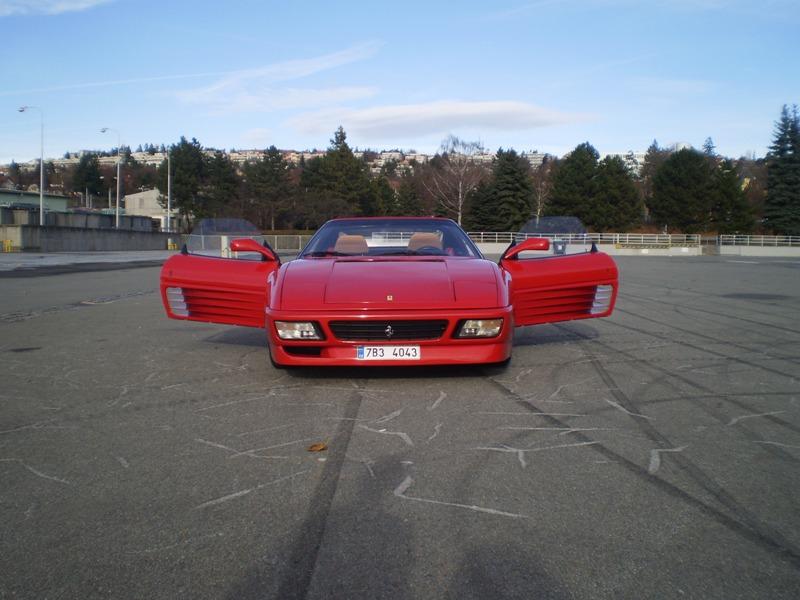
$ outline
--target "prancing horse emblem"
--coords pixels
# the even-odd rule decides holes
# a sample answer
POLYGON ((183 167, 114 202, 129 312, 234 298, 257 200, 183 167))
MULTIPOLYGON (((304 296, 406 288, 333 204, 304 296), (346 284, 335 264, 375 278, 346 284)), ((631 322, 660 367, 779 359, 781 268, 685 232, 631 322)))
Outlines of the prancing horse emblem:
POLYGON ((389 324, 384 331, 387 338, 388 339, 392 339, 390 338, 394 335, 394 331, 390 324, 389 324))

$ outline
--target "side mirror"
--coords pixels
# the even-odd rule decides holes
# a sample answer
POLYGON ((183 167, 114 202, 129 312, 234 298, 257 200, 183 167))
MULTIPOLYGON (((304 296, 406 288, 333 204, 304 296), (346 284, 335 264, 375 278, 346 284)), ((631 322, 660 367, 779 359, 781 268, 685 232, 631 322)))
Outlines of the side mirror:
POLYGON ((550 240, 546 238, 528 238, 506 250, 501 259, 502 260, 517 259, 517 257, 520 253, 528 251, 548 251, 550 248, 550 240))
POLYGON ((254 252, 262 255, 262 260, 268 261, 279 262, 277 255, 270 249, 264 246, 260 243, 250 238, 240 238, 230 241, 230 250, 236 252, 254 252))

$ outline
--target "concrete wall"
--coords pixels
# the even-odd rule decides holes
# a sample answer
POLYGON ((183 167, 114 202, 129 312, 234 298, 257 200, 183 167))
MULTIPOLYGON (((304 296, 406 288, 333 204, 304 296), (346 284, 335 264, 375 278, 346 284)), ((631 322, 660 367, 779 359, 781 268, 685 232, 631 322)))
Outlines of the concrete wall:
MULTIPOLYGON (((45 225, 50 226, 78 228, 105 229, 115 229, 115 215, 92 212, 46 212, 45 217, 45 225)), ((39 225, 39 210, 0 208, 0 225, 39 225)), ((120 215, 120 229, 148 232, 152 231, 152 221, 149 217, 120 215)))
POLYGON ((1 225, 0 230, 0 240, 11 240, 13 250, 18 251, 57 252, 127 251, 146 250, 166 250, 169 238, 178 238, 175 234, 155 232, 76 228, 66 227, 50 227, 1 225))
POLYGON ((725 256, 771 257, 800 257, 800 247, 786 247, 764 246, 718 246, 719 254, 725 256))

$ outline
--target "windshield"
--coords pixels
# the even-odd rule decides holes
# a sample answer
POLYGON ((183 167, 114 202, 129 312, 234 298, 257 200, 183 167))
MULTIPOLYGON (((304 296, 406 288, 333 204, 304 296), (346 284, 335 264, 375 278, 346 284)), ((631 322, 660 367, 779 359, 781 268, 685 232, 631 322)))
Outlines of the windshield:
POLYGON ((317 258, 351 256, 452 256, 480 258, 481 254, 463 230, 450 219, 372 219, 339 219, 328 222, 317 232, 300 255, 301 258, 317 258))

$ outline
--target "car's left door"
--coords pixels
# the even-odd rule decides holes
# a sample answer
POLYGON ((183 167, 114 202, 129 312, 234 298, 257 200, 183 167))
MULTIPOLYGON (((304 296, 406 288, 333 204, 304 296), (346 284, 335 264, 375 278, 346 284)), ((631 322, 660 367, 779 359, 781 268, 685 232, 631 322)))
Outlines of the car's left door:
POLYGON ((613 310, 617 295, 618 271, 613 259, 605 253, 594 251, 573 255, 550 255, 534 258, 521 258, 522 252, 529 250, 537 251, 549 249, 549 242, 545 239, 532 238, 506 251, 500 262, 500 266, 510 277, 510 296, 514 311, 515 326, 521 326, 609 316, 613 310))
POLYGON ((268 276, 279 268, 278 260, 240 260, 199 255, 179 254, 168 259, 162 267, 160 282, 161 297, 167 314, 170 318, 265 328, 265 311, 268 300, 268 276))

